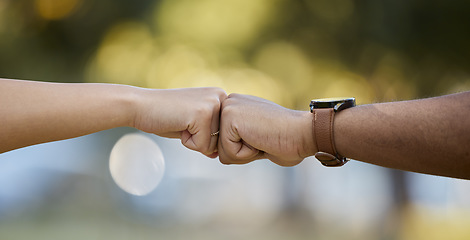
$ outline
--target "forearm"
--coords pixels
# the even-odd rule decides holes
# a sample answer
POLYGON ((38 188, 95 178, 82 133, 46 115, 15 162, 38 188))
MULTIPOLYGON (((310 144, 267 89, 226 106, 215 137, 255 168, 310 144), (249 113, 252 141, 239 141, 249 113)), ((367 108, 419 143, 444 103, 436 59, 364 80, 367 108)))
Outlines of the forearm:
POLYGON ((30 145, 76 137, 111 128, 123 126, 130 126, 132 122, 133 87, 107 84, 64 84, 0 79, 0 152, 4 152, 30 145))
POLYGON ((347 109, 338 113, 335 118, 334 135, 337 150, 342 155, 354 159, 382 166, 417 172, 470 179, 470 92, 434 98, 410 101, 365 105, 347 109))

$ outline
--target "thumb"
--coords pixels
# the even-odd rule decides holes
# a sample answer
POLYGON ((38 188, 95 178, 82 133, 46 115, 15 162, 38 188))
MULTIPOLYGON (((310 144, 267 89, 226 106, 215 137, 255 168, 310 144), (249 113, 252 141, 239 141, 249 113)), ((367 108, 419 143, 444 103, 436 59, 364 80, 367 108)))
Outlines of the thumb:
POLYGON ((236 158, 242 160, 254 160, 254 158, 259 154, 263 152, 253 147, 242 140, 238 141, 240 142, 234 142, 231 149, 235 155, 236 158))
POLYGON ((231 126, 227 128, 222 127, 219 138, 219 159, 222 163, 227 164, 244 164, 264 157, 264 152, 257 149, 252 146, 244 141, 240 136, 236 128, 231 126))

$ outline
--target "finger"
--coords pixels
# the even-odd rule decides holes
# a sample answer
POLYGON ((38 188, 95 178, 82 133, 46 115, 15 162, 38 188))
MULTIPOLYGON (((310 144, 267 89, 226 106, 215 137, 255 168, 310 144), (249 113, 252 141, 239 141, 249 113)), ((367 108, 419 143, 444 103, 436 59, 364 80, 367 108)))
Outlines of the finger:
POLYGON ((217 147, 217 135, 211 136, 218 131, 219 125, 220 100, 218 99, 209 103, 201 109, 197 110, 196 117, 192 124, 188 126, 187 131, 183 131, 182 137, 181 137, 183 145, 189 148, 200 152, 209 157, 214 152, 217 147))
POLYGON ((181 134, 181 141, 184 146, 192 150, 198 151, 197 150, 197 146, 194 142, 192 138, 194 136, 187 130, 183 130, 181 134))
POLYGON ((227 119, 222 116, 221 121, 221 127, 219 141, 219 160, 224 164, 244 164, 260 158, 264 153, 244 142, 237 131, 236 127, 232 126, 230 119, 227 119))
POLYGON ((208 152, 210 152, 210 154, 217 152, 217 147, 220 131, 219 132, 220 114, 220 103, 214 110, 213 115, 212 113, 211 127, 210 140, 208 152))
POLYGON ((209 155, 207 155, 207 157, 212 158, 217 158, 219 156, 218 152, 215 152, 209 155))
POLYGON ((225 165, 232 164, 246 164, 251 162, 255 160, 254 158, 253 160, 251 159, 243 160, 234 158, 232 154, 227 154, 227 153, 224 148, 222 142, 221 144, 219 139, 218 151, 219 159, 219 161, 223 164, 227 164, 225 165))
POLYGON ((227 94, 223 90, 219 95, 219 101, 218 105, 214 107, 214 111, 212 116, 211 127, 212 131, 211 132, 211 138, 209 148, 209 152, 213 152, 211 154, 206 156, 212 158, 216 158, 218 155, 218 146, 219 136, 220 130, 219 132, 220 124, 221 110, 222 104, 227 98, 227 94))
POLYGON ((201 152, 205 155, 211 154, 213 152, 209 152, 209 145, 211 136, 210 135, 210 118, 205 117, 200 115, 200 118, 194 125, 188 126, 187 130, 183 131, 181 135, 181 141, 184 146, 190 149, 201 152))

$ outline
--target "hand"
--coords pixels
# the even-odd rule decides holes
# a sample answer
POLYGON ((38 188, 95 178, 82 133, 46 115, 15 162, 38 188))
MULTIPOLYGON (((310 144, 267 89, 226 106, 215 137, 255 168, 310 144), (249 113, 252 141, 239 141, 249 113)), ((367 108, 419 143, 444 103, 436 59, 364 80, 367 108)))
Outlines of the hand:
POLYGON ((266 158, 279 165, 284 166, 292 166, 301 162, 305 157, 313 155, 316 151, 313 138, 312 123, 312 114, 308 112, 297 111, 285 108, 266 100, 257 97, 237 94, 231 94, 222 104, 219 143, 218 149, 220 161, 225 164, 244 164, 258 159, 262 159, 266 158))
POLYGON ((211 133, 217 132, 219 128, 220 105, 227 97, 225 91, 219 88, 189 88, 187 89, 171 89, 167 90, 145 89, 140 89, 137 95, 137 108, 135 114, 133 127, 143 131, 156 134, 160 136, 174 138, 181 138, 182 144, 188 148, 200 152, 209 157, 213 158, 217 157, 217 146, 218 136, 211 136, 211 133))

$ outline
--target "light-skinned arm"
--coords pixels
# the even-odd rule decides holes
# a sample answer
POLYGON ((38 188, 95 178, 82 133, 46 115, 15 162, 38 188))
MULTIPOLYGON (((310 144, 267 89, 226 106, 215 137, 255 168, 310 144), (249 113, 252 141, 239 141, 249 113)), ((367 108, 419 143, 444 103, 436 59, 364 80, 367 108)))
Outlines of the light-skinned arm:
MULTIPOLYGON (((470 91, 433 98, 407 101, 363 105, 347 109, 336 113, 334 123, 334 138, 337 151, 343 156, 357 160, 382 166, 416 172, 452 177, 470 179, 470 91)), ((240 95, 231 95, 222 105, 221 132, 219 143, 219 155, 221 163, 232 164, 241 164, 266 157, 279 165, 288 166, 299 164, 306 156, 311 156, 317 151, 313 136, 312 125, 313 114, 284 108, 266 100, 250 96, 240 95)))
POLYGON ((211 157, 216 157, 217 137, 210 137, 211 133, 217 131, 219 123, 219 112, 221 103, 226 97, 226 93, 222 89, 216 88, 173 89, 163 90, 139 88, 125 85, 81 83, 53 83, 17 80, 0 79, 0 153, 31 145, 76 137, 108 129, 127 126, 166 137, 179 138, 185 146, 211 157))

